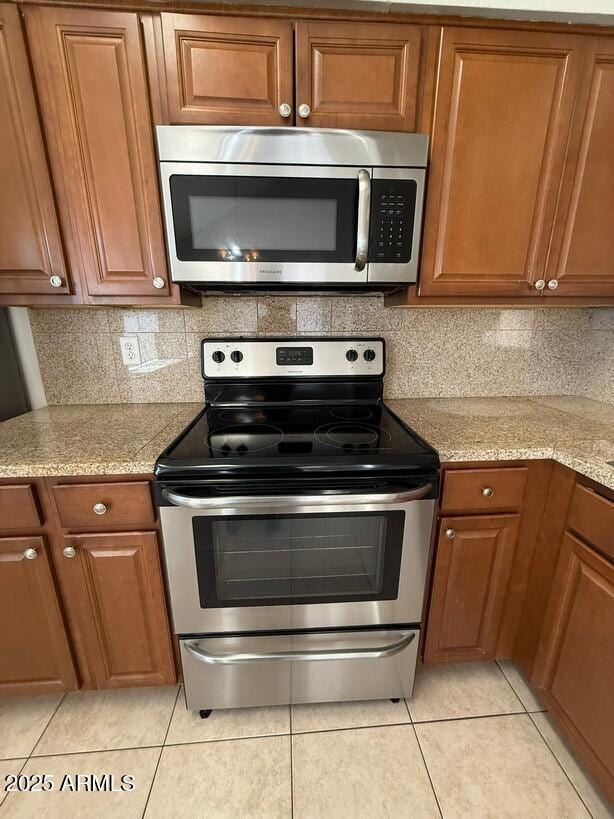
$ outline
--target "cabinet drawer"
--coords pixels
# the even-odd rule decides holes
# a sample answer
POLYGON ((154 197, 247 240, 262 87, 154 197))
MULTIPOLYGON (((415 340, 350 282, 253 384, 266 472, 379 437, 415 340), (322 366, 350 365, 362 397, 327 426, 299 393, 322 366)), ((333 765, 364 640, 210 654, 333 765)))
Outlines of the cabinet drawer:
POLYGON ((611 559, 614 559, 614 503, 585 486, 577 485, 574 491, 567 525, 576 532, 584 539, 611 559))
POLYGON ((155 515, 148 481, 141 482, 128 482, 55 485, 53 490, 61 522, 64 527, 69 528, 82 527, 107 529, 108 527, 125 525, 136 526, 147 526, 155 523, 155 515))
POLYGON ((522 504, 528 472, 527 467, 473 469, 463 470, 449 470, 445 472, 441 507, 443 512, 487 512, 494 510, 516 509, 522 504))
POLYGON ((0 486, 0 530, 17 530, 36 529, 43 525, 36 496, 36 489, 33 485, 25 484, 23 485, 8 485, 0 486))

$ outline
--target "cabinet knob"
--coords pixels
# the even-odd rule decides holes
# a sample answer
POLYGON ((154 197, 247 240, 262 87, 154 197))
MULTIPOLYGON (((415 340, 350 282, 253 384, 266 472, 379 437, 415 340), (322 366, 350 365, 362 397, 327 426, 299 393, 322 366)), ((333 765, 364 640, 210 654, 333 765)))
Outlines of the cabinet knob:
POLYGON ((534 286, 535 289, 539 291, 543 290, 545 288, 546 284, 545 280, 541 279, 535 281, 534 286))
POLYGON ((451 528, 447 528, 445 531, 445 536, 449 539, 454 539, 456 535, 456 534, 455 530, 451 528))
POLYGON ((302 118, 307 118, 310 116, 311 110, 309 105, 307 104, 301 104, 298 109, 299 116, 302 118))
POLYGON ((57 288, 62 287, 63 285, 63 281, 61 277, 57 275, 53 275, 49 278, 49 282, 52 287, 57 288))
POLYGON ((559 284, 557 279, 552 279, 550 280, 549 280, 547 285, 549 290, 556 290, 559 284))
POLYGON ((25 558, 29 560, 33 560, 37 558, 38 554, 37 555, 37 550, 33 548, 29 548, 25 550, 23 554, 25 558))
POLYGON ((484 487, 481 491, 482 496, 486 498, 492 497, 494 493, 493 489, 490 487, 484 487))
POLYGON ((97 515, 104 515, 107 511, 107 506, 103 503, 100 502, 93 505, 93 512, 97 515))
POLYGON ((76 555, 76 551, 75 547, 71 546, 68 546, 63 549, 63 553, 65 557, 70 558, 74 558, 76 555))
POLYGON ((162 289, 166 286, 166 282, 164 278, 160 277, 155 277, 153 280, 153 286, 157 289, 162 289))
POLYGON ((290 117, 292 112, 292 108, 290 104, 286 103, 279 104, 279 114, 284 118, 290 117))

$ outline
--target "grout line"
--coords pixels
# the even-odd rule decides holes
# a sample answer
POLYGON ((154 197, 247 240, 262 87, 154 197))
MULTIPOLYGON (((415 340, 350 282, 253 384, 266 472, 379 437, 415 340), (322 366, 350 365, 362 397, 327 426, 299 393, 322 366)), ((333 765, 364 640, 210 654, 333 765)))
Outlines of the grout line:
MULTIPOLYGON (((23 760, 22 764, 17 772, 16 771, 17 775, 21 774, 28 762, 30 758, 26 758, 20 757, 22 758, 14 758, 16 759, 23 760)), ((0 807, 11 794, 3 789, 0 793, 0 807)), ((11 761, 10 759, 8 760, 1 760, 1 762, 11 761)))
POLYGON ((590 817, 594 819, 593 815, 578 789, 576 787, 558 757, 554 750, 550 745, 548 741, 541 731, 530 713, 528 714, 532 724, 563 772, 566 778, 582 803, 586 809, 590 817))
POLYGON ((290 747, 290 785, 291 807, 291 817, 294 819, 294 787, 293 764, 293 736, 292 713, 292 703, 289 706, 289 723, 290 733, 289 737, 290 747))
POLYGON ((496 718, 515 716, 528 716, 527 711, 523 710, 521 711, 490 714, 468 715, 457 717, 451 717, 427 720, 414 720, 413 725, 453 722, 457 721, 496 718))
POLYGON ((416 728, 416 726, 412 723, 412 728, 415 736, 419 751, 425 767, 427 774, 440 815, 443 819, 443 813, 437 792, 434 785, 421 745, 416 728))
POLYGON ((151 745, 146 745, 119 747, 96 748, 89 750, 81 750, 77 751, 71 750, 66 750, 59 753, 33 755, 28 759, 37 760, 42 760, 66 756, 82 756, 86 755, 106 753, 148 749, 153 748, 162 748, 162 745, 155 744, 151 745))
POLYGON ((160 764, 163 751, 170 728, 180 694, 183 686, 180 683, 177 688, 177 692, 170 715, 158 757, 147 795, 146 801, 143 810, 142 817, 144 817, 147 809, 153 786, 160 764))
POLYGON ((524 703, 517 692, 515 688, 499 664, 499 662, 495 660, 495 664, 501 674, 514 694, 514 695, 526 713, 528 713, 528 710, 524 703))
POLYGON ((407 699, 407 698, 404 697, 403 699, 408 715, 411 724, 412 723, 413 725, 413 720, 409 706, 407 699))
POLYGON ((28 760, 33 756, 43 737, 46 731, 66 697, 66 693, 63 693, 61 698, 50 717, 42 731, 38 739, 34 745, 28 756, 28 760))

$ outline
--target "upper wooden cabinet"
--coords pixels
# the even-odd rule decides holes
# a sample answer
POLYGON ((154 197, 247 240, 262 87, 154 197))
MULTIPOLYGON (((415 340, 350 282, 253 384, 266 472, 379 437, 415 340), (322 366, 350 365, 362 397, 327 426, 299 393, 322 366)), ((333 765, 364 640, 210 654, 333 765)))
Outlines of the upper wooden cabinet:
POLYGON ((486 29, 452 28, 443 30, 433 132, 420 287, 421 296, 535 296, 534 282, 544 278, 548 247, 582 61, 581 38, 574 35, 486 29))
POLYGON ((296 28, 296 88, 297 124, 313 127, 329 127, 408 131, 416 130, 422 32, 420 26, 389 24, 326 22, 298 22, 296 28), (310 114, 302 117, 303 106, 309 106, 310 114))
POLYGON ((171 14, 163 13, 161 17, 168 101, 169 123, 269 125, 284 125, 289 121, 280 114, 280 104, 293 105, 293 31, 291 22, 202 15, 171 14))
POLYGON ((571 139, 563 176, 563 182, 546 273, 548 287, 544 292, 550 298, 558 296, 614 296, 614 217, 612 208, 614 200, 614 42, 610 39, 591 39, 587 43, 588 54, 573 125, 571 139))
POLYGON ((56 189, 71 267, 81 272, 89 297, 127 297, 131 302, 169 294, 157 179, 157 171, 138 16, 130 13, 71 8, 27 7, 24 11, 56 189))
POLYGON ((64 257, 60 232, 30 74, 26 49, 17 7, 7 3, 0 4, 0 294, 48 294, 50 298, 72 292, 64 257))
POLYGON ((419 93, 422 37, 427 27, 373 23, 317 22, 298 22, 294 28, 292 21, 162 13, 161 32, 156 35, 156 22, 146 19, 146 42, 150 66, 164 64, 162 95, 166 98, 161 107, 161 122, 248 125, 293 125, 391 130, 412 130, 416 128, 419 93))

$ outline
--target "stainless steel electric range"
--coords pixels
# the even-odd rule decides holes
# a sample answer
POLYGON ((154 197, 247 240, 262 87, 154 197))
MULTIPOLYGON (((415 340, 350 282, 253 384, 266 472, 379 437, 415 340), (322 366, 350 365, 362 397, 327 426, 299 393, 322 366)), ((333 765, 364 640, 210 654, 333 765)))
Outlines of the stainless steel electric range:
POLYGON ((155 490, 161 516, 167 577, 175 633, 179 636, 187 705, 205 715, 213 708, 411 696, 414 680, 439 469, 438 454, 388 409, 382 399, 386 349, 381 338, 216 338, 202 341, 202 364, 206 402, 203 410, 157 460, 155 490))

